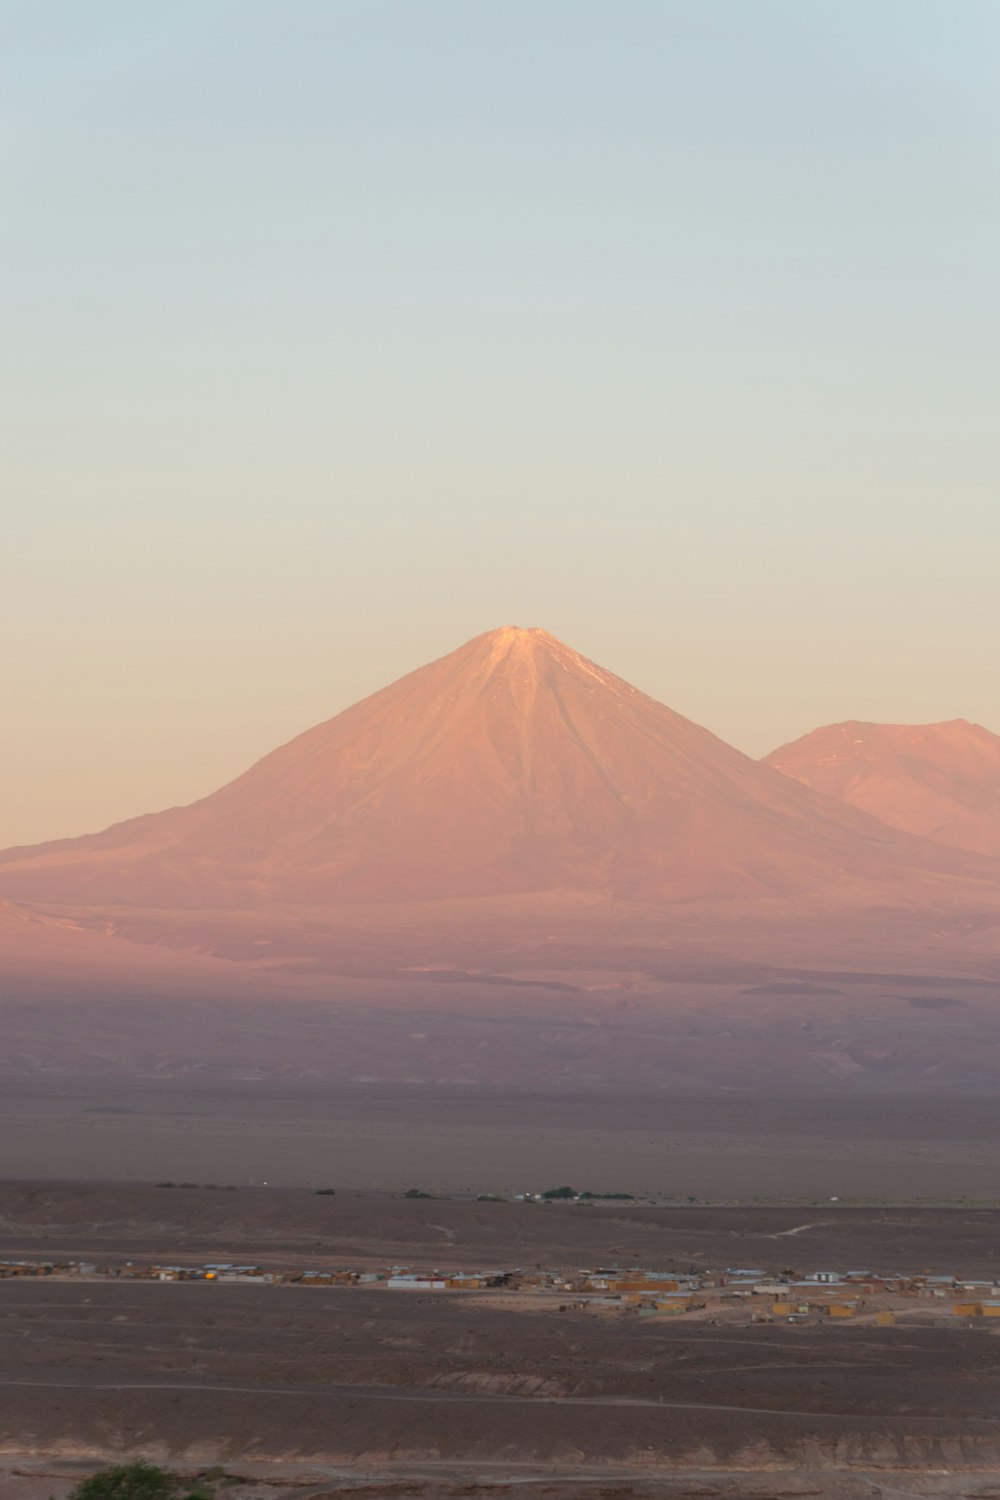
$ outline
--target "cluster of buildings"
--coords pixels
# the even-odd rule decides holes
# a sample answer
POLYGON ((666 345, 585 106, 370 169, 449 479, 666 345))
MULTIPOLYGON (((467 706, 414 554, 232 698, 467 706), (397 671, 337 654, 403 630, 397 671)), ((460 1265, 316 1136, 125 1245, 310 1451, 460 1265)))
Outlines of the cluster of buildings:
POLYGON ((78 1261, 46 1262, 32 1262, 8 1260, 0 1260, 0 1280, 19 1277, 40 1277, 56 1275, 91 1276, 98 1274, 98 1268, 95 1264, 78 1261))
POLYGON ((868 1313, 885 1326, 895 1322, 895 1308, 905 1310, 921 1303, 926 1311, 951 1311, 963 1317, 1000 1317, 1000 1287, 989 1279, 968 1281, 945 1275, 886 1275, 857 1270, 842 1272, 826 1270, 776 1276, 758 1268, 729 1268, 716 1272, 693 1271, 688 1275, 616 1267, 570 1273, 547 1271, 514 1274, 504 1279, 521 1286, 534 1286, 566 1297, 566 1307, 635 1309, 639 1314, 654 1313, 750 1316, 753 1321, 787 1320, 792 1322, 821 1317, 844 1319, 868 1313))
POLYGON ((1000 1286, 988 1279, 964 1279, 949 1275, 884 1275, 865 1270, 770 1274, 761 1268, 731 1267, 711 1273, 693 1268, 686 1274, 616 1266, 573 1270, 543 1268, 466 1271, 390 1266, 374 1268, 340 1267, 264 1269, 259 1265, 217 1262, 195 1266, 156 1262, 103 1265, 80 1261, 35 1262, 0 1260, 0 1279, 19 1277, 95 1277, 167 1282, 194 1281, 313 1286, 370 1286, 392 1291, 435 1293, 503 1290, 557 1297, 560 1310, 583 1309, 631 1311, 641 1314, 736 1315, 740 1321, 847 1319, 865 1313, 884 1325, 893 1323, 898 1312, 921 1302, 928 1311, 952 1312, 962 1318, 1000 1318, 1000 1286))

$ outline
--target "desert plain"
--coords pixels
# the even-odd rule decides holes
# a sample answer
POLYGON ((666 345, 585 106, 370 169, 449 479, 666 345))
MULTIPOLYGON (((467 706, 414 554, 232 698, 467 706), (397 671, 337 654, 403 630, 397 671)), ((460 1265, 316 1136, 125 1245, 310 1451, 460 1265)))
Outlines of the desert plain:
POLYGON ((728 1265, 734 1252, 771 1274, 798 1263, 873 1266, 903 1274, 953 1272, 990 1279, 1000 1271, 1000 1212, 978 1208, 655 1208, 626 1203, 552 1205, 435 1200, 294 1190, 18 1182, 0 1190, 4 1248, 37 1262, 77 1255, 106 1274, 0 1280, 0 1446, 5 1500, 60 1496, 98 1464, 140 1454, 189 1474, 221 1467, 238 1495, 477 1497, 655 1496, 991 1495, 1000 1451, 1000 1338, 989 1319, 965 1319, 921 1299, 901 1303, 895 1326, 878 1326, 870 1312, 851 1320, 759 1321, 745 1300, 677 1318, 608 1306, 575 1306, 559 1295, 511 1290, 424 1293, 374 1286, 136 1281, 124 1268, 166 1254, 184 1264, 251 1257, 262 1266, 380 1262, 458 1267, 638 1263, 670 1273, 728 1265))

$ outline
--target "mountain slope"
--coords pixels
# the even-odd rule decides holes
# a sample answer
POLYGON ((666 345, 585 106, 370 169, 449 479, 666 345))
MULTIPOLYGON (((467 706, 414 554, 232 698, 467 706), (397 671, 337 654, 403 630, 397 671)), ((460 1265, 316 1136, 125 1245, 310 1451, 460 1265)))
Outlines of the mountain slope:
POLYGON ((497 896, 541 890, 601 891, 632 899, 663 901, 780 893, 881 882, 900 900, 913 880, 980 872, 960 855, 909 839, 749 758, 582 657, 542 630, 508 627, 482 635, 289 742, 222 789, 192 805, 132 820, 95 835, 0 854, 0 895, 24 900, 188 908, 497 896))
POLYGON ((996 857, 1000 855, 1000 736, 965 720, 914 726, 849 722, 824 727, 774 751, 765 758, 768 765, 829 796, 836 797, 902 830, 947 845, 996 857))

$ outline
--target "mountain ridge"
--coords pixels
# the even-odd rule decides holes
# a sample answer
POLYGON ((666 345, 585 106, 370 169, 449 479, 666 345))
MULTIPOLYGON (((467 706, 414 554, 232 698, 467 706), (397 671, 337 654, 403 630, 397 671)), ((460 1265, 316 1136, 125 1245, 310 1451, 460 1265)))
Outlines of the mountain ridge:
POLYGON ((749 757, 537 627, 504 626, 484 633, 281 745, 217 791, 185 807, 147 814, 95 834, 0 852, 0 897, 27 901, 91 902, 160 907, 251 907, 264 901, 309 904, 502 896, 560 889, 599 891, 615 897, 663 903, 780 894, 874 882, 900 892, 912 881, 991 878, 987 866, 908 836, 749 757))

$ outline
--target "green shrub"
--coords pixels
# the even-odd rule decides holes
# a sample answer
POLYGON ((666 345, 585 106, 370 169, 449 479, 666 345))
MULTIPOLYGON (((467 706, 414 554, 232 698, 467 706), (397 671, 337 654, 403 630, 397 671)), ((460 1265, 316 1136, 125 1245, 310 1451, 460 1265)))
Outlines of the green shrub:
POLYGON ((82 1481, 71 1493, 70 1500, 212 1500, 213 1490, 200 1479, 190 1485, 184 1484, 175 1473, 142 1461, 101 1470, 82 1481))

